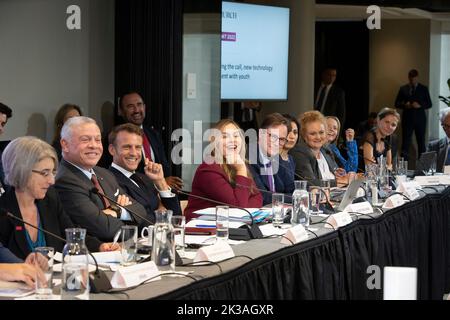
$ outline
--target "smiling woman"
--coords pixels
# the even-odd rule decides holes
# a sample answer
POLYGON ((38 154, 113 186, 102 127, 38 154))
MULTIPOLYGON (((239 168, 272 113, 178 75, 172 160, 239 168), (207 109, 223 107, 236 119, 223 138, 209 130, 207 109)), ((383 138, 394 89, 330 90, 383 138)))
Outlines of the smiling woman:
MULTIPOLYGON (((49 231, 64 238, 64 229, 74 227, 72 223, 62 208, 60 201, 56 192, 52 187, 55 182, 55 177, 57 166, 57 157, 53 148, 45 142, 35 137, 26 136, 12 140, 3 152, 2 159, 5 172, 5 180, 10 187, 0 199, 0 206, 17 217, 35 226, 43 227, 49 231)), ((12 221, 5 217, 0 220, 0 242, 6 246, 17 256, 23 259, 37 247, 50 246, 58 251, 62 250, 64 243, 56 238, 50 237, 33 227, 12 221)), ((86 241, 89 250, 94 251, 101 249, 106 249, 107 245, 89 236, 86 241)))

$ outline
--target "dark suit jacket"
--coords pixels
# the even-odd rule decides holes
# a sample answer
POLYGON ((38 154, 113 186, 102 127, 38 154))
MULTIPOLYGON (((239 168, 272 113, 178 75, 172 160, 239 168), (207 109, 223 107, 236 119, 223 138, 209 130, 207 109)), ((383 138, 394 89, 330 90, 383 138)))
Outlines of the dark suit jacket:
MULTIPOLYGON (((63 209, 61 202, 55 189, 51 186, 48 190, 44 199, 34 201, 39 211, 40 219, 43 229, 65 238, 65 229, 75 227, 70 219, 63 209)), ((0 222, 0 242, 4 243, 18 258, 25 259, 31 251, 27 242, 25 232, 26 232, 24 224, 18 221, 13 220, 7 217, 1 217, 0 222)), ((10 188, 0 199, 0 206, 17 217, 22 218, 14 188, 10 188)), ((49 235, 44 234, 47 246, 53 247, 57 251, 62 252, 65 243, 49 235)), ((86 245, 90 251, 99 251, 100 241, 93 237, 87 236, 85 241, 86 245)))
MULTIPOLYGON (((125 222, 119 219, 103 213, 104 207, 100 196, 92 192, 93 184, 84 173, 63 159, 57 173, 55 186, 59 193, 64 209, 74 223, 86 229, 89 234, 103 241, 112 241, 115 234, 125 222)), ((95 166, 93 169, 105 194, 110 198, 117 199, 117 194, 127 194, 119 185, 114 176, 109 170, 95 166)), ((146 212, 143 206, 130 197, 132 203, 129 207, 131 211, 137 212, 140 216, 145 216, 146 212)), ((135 217, 131 214, 134 223, 138 225, 145 225, 144 221, 138 217, 135 217)))
MULTIPOLYGON (((154 211, 158 208, 159 202, 158 193, 152 181, 144 174, 138 172, 136 173, 142 181, 144 185, 144 188, 140 188, 135 185, 132 180, 127 177, 121 172, 113 167, 108 168, 115 176, 120 186, 125 192, 136 200, 145 208, 147 213, 146 218, 150 220, 154 223, 155 221, 155 215, 154 211)), ((171 210, 174 215, 181 215, 181 209, 177 196, 170 198, 161 198, 161 201, 165 208, 171 210)))
MULTIPOLYGON (((345 124, 346 109, 345 96, 345 92, 339 87, 333 84, 330 89, 327 96, 323 110, 323 114, 326 116, 336 116, 340 121, 343 127, 345 124)), ((316 99, 317 94, 320 89, 320 85, 316 92, 315 97, 316 99)), ((320 107, 315 110, 321 111, 320 107)))
MULTIPOLYGON (((290 152, 293 157, 296 164, 296 175, 307 181, 310 186, 320 186, 320 181, 322 178, 319 168, 317 160, 309 147, 303 142, 299 142, 290 152)), ((327 148, 323 146, 321 150, 328 164, 329 168, 332 173, 338 168, 338 166, 335 161, 332 152, 327 148)), ((336 182, 331 182, 332 186, 336 186, 336 182)))
POLYGON ((447 137, 444 137, 444 138, 430 142, 427 149, 429 152, 433 151, 437 152, 436 171, 439 172, 443 172, 444 170, 444 166, 447 154, 447 137))
POLYGON ((403 118, 417 114, 421 116, 425 114, 424 110, 432 107, 432 104, 428 89, 427 87, 419 83, 418 83, 414 94, 412 96, 410 93, 410 85, 408 84, 404 85, 400 88, 396 98, 395 103, 396 108, 402 109, 404 110, 402 120, 402 122, 405 122, 403 118), (415 101, 417 102, 422 106, 418 109, 413 108, 405 109, 405 104, 408 102, 412 102, 415 101))
MULTIPOLYGON (((262 170, 264 167, 259 158, 259 149, 258 151, 257 164, 250 164, 250 170, 254 180, 257 187, 261 192, 263 197, 263 205, 272 204, 272 193, 270 190, 269 182, 267 177, 262 170)), ((285 201, 290 202, 292 193, 294 188, 294 181, 290 178, 294 177, 286 173, 286 171, 291 169, 281 165, 278 161, 278 171, 273 175, 274 181, 275 192, 280 193, 284 193, 289 196, 285 201)), ((272 163, 274 172, 276 171, 275 166, 274 162, 272 163)))
POLYGON ((0 243, 0 263, 22 263, 23 261, 14 255, 8 248, 4 247, 2 243, 0 243))

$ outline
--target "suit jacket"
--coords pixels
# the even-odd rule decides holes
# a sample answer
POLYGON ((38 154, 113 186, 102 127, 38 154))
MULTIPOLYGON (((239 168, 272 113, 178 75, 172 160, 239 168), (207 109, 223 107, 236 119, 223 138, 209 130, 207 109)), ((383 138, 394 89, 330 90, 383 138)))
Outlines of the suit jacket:
POLYGON ((405 117, 414 117, 414 115, 422 116, 425 114, 424 110, 432 107, 432 104, 428 89, 427 87, 419 83, 418 83, 413 95, 410 94, 410 85, 408 84, 404 85, 400 88, 396 98, 395 103, 396 108, 402 109, 404 110, 402 118, 402 122, 404 123, 405 117), (405 104, 408 102, 412 102, 414 101, 418 102, 421 106, 419 109, 411 108, 405 110, 405 104))
MULTIPOLYGON (((304 142, 301 142, 291 149, 290 153, 293 157, 296 164, 296 175, 307 181, 310 186, 320 186, 320 181, 322 178, 319 168, 317 160, 311 150, 304 142)), ((339 167, 334 160, 332 152, 326 147, 322 147, 321 151, 325 158, 328 164, 329 168, 332 173, 339 167)), ((336 186, 336 182, 331 182, 332 186, 336 186)))
POLYGON ((447 137, 444 137, 444 138, 430 142, 427 149, 429 152, 433 151, 437 152, 436 171, 439 172, 443 172, 444 170, 445 161, 447 156, 447 137))
MULTIPOLYGON (((144 174, 138 172, 136 173, 143 183, 143 188, 137 187, 130 178, 126 177, 122 172, 113 167, 108 168, 115 176, 120 186, 126 193, 137 201, 145 208, 147 213, 146 218, 150 220, 154 223, 155 221, 155 215, 154 211, 159 207, 159 200, 158 193, 152 181, 144 174)), ((161 201, 164 207, 172 211, 174 215, 181 215, 181 209, 177 196, 170 198, 161 198, 161 201)))
MULTIPOLYGON (((62 206, 61 202, 55 189, 52 187, 47 190, 45 198, 38 200, 34 200, 38 209, 41 223, 43 229, 65 238, 65 229, 75 227, 69 217, 65 212, 62 206)), ((4 243, 18 258, 25 259, 31 251, 26 239, 25 231, 25 225, 21 222, 12 219, 7 217, 1 217, 0 224, 0 242, 4 243)), ((0 206, 17 217, 22 219, 22 216, 16 196, 14 188, 10 188, 0 199, 0 206)), ((62 252, 65 243, 49 235, 44 233, 46 245, 55 248, 55 251, 62 252)), ((87 236, 85 240, 86 245, 90 251, 99 251, 100 241, 93 237, 87 236)))
MULTIPOLYGON (((275 192, 279 193, 283 193, 289 195, 288 199, 285 200, 289 202, 290 198, 294 189, 294 184, 293 175, 290 175, 287 171, 291 168, 278 161, 279 157, 272 162, 274 174, 273 173, 274 181, 275 192), (278 168, 276 170, 276 164, 278 168)), ((272 204, 272 193, 269 185, 268 176, 263 174, 264 172, 264 166, 261 162, 261 160, 259 157, 259 149, 258 151, 257 164, 251 164, 250 167, 251 173, 258 189, 262 192, 263 200, 263 205, 272 204)))
MULTIPOLYGON (((103 213, 104 206, 100 196, 92 192, 93 184, 82 171, 63 159, 57 173, 55 187, 58 191, 64 208, 66 212, 74 223, 86 229, 89 234, 103 241, 112 241, 115 234, 125 222, 119 219, 103 213)), ((127 194, 116 181, 115 177, 109 170, 95 166, 93 169, 105 194, 110 198, 117 199, 118 194, 127 194)), ((145 216, 146 212, 143 206, 130 197, 131 205, 127 206, 131 211, 137 212, 140 216, 145 216)), ((134 223, 139 226, 146 225, 144 221, 138 217, 133 216, 130 212, 134 223)))
MULTIPOLYGON (((344 127, 345 121, 346 113, 345 92, 339 87, 333 84, 330 89, 324 105, 322 113, 326 116, 336 116, 344 127)), ((319 90, 320 90, 320 86, 316 92, 315 96, 316 98, 319 90)), ((321 112, 320 106, 315 109, 321 112)))
POLYGON ((255 188, 255 183, 251 178, 240 176, 236 176, 236 186, 234 187, 230 184, 229 180, 223 169, 217 164, 212 164, 202 163, 197 169, 193 180, 191 193, 193 196, 189 196, 188 204, 185 210, 185 214, 187 221, 197 216, 193 212, 200 209, 217 206, 217 203, 193 197, 198 196, 218 201, 234 206, 248 208, 258 208, 262 206, 262 198, 261 193, 255 188))
POLYGON ((4 247, 2 243, 0 243, 0 263, 22 263, 23 261, 13 254, 8 248, 4 247))

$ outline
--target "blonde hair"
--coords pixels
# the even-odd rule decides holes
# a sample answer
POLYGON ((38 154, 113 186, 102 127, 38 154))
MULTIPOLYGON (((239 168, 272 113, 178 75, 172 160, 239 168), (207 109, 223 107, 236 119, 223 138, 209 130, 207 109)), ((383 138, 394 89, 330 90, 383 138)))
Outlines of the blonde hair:
POLYGON ((318 111, 309 111, 300 115, 299 119, 300 125, 300 129, 303 140, 306 134, 306 125, 312 122, 322 122, 324 125, 326 130, 327 126, 326 120, 322 113, 318 111))
POLYGON ((338 127, 337 130, 337 134, 335 139, 333 140, 335 141, 330 142, 330 144, 334 144, 336 145, 338 140, 339 140, 340 133, 341 129, 341 125, 340 121, 337 117, 333 116, 326 116, 326 120, 331 119, 336 121, 338 127))

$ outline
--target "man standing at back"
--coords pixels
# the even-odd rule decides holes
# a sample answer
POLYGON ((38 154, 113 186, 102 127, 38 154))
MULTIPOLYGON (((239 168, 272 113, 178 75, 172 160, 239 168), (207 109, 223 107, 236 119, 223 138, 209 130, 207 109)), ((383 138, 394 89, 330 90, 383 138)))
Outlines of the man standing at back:
MULTIPOLYGON (((0 135, 2 135, 4 131, 4 129, 7 123, 8 119, 12 117, 12 110, 7 106, 0 102, 0 135)), ((3 168, 1 160, 1 151, 0 154, 0 196, 4 191, 3 187, 4 185, 4 175, 3 168)))
POLYGON ((337 70, 331 67, 326 69, 322 73, 321 80, 321 84, 316 94, 315 103, 315 107, 314 109, 320 112, 326 116, 334 116, 338 118, 343 126, 345 126, 345 117, 346 113, 345 94, 341 88, 334 84, 337 76, 337 70))
POLYGON ((153 162, 161 164, 163 168, 163 170, 167 184, 172 188, 177 189, 182 189, 183 185, 182 180, 178 177, 170 175, 171 169, 165 153, 164 146, 160 135, 154 128, 144 125, 144 121, 146 114, 146 106, 141 96, 135 92, 130 92, 123 95, 120 100, 119 110, 119 114, 127 123, 131 123, 139 127, 143 130, 143 156, 138 168, 139 172, 144 173, 144 166, 145 158, 153 162))
POLYGON ((139 225, 145 225, 141 218, 132 216, 130 212, 111 203, 107 198, 95 193, 93 189, 95 188, 107 196, 113 199, 122 206, 126 206, 141 216, 146 217, 146 212, 142 205, 127 196, 119 186, 113 174, 106 169, 96 166, 103 152, 100 130, 94 119, 82 116, 69 119, 64 125, 61 132, 62 161, 57 173, 55 187, 58 192, 65 210, 75 224, 87 229, 87 233, 104 241, 111 241, 124 223, 133 223, 139 225))
POLYGON ((411 146, 412 135, 415 131, 418 149, 418 157, 425 151, 426 115, 425 110, 431 108, 432 104, 428 89, 428 88, 418 82, 418 78, 419 74, 417 70, 413 69, 409 71, 408 76, 409 83, 400 88, 395 101, 395 107, 403 110, 402 119, 402 147, 401 156, 408 160, 410 146, 411 146))

